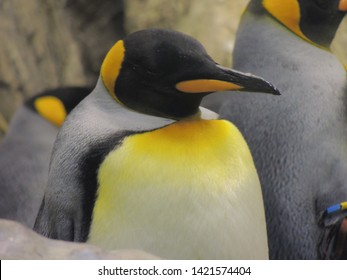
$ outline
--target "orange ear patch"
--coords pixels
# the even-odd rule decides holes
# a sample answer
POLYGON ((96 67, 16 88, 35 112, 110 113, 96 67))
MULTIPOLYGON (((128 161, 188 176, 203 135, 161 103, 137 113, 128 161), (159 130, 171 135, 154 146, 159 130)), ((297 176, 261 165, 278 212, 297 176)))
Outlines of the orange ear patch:
POLYGON ((339 5, 339 7, 338 7, 340 11, 345 12, 347 12, 347 0, 340 0, 339 5))
POLYGON ((297 0, 263 0, 263 5, 266 10, 274 17, 280 22, 293 32, 305 40, 311 43, 312 41, 305 36, 302 32, 300 28, 300 19, 301 17, 300 6, 297 0))
POLYGON ((111 96, 115 97, 114 88, 116 80, 119 74, 124 57, 125 49, 123 40, 119 40, 110 50, 107 54, 105 58, 101 67, 101 77, 104 84, 106 88, 111 95, 111 96))
POLYGON ((37 111, 41 116, 55 125, 59 127, 62 125, 67 115, 63 102, 59 99, 53 96, 44 96, 46 97, 42 97, 35 100, 34 105, 37 111))

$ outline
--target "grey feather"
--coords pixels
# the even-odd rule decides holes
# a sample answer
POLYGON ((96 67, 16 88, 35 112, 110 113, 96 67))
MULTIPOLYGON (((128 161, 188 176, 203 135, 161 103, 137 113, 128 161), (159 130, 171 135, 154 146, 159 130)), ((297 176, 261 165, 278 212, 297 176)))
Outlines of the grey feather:
POLYGON ((4 140, 0 146, 0 188, 1 192, 0 199, 0 214, 1 218, 15 220, 31 228, 32 228, 39 208, 42 200, 47 178, 50 157, 56 135, 59 129, 54 126, 26 107, 22 106, 16 113, 10 125, 10 129, 4 140))

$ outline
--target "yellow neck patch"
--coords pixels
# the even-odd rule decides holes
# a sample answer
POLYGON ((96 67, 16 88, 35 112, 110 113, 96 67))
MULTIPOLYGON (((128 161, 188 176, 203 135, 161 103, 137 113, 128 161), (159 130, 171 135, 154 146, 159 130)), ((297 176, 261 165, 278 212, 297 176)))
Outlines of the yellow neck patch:
POLYGON ((104 84, 106 88, 110 95, 118 101, 118 100, 115 94, 114 89, 115 83, 120 71, 121 67, 124 57, 125 51, 124 44, 123 40, 119 40, 110 50, 107 54, 105 58, 101 67, 101 77, 104 84))
POLYGON ((300 19, 301 15, 298 0, 263 0, 263 5, 266 10, 274 17, 280 22, 297 35, 303 39, 314 45, 317 45, 308 38, 303 34, 300 28, 300 19))
POLYGON ((192 153, 191 161, 205 160, 205 152, 208 150, 214 153, 218 152, 220 146, 228 145, 225 141, 229 141, 225 139, 234 138, 238 131, 231 123, 221 120, 204 120, 198 119, 196 120, 189 120, 179 121, 170 125, 154 131, 134 136, 135 144, 136 152, 142 153, 143 152, 170 160, 174 160, 174 158, 181 158, 177 155, 187 156, 187 153, 192 153), (212 146, 217 150, 210 150, 212 146))
POLYGON ((56 97, 52 96, 44 96, 46 97, 42 97, 35 100, 34 105, 38 113, 43 117, 55 125, 59 127, 62 125, 67 115, 64 105, 62 101, 56 97))
POLYGON ((198 80, 193 80, 183 81, 176 84, 176 87, 179 91, 187 93, 195 93, 214 92, 219 91, 234 90, 238 90, 242 88, 242 87, 233 83, 225 81, 210 79, 196 79, 198 80))

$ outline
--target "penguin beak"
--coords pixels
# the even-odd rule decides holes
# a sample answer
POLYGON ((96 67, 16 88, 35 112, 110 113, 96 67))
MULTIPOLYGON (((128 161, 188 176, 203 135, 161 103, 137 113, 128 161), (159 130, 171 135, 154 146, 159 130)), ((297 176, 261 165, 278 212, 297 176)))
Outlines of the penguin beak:
POLYGON ((176 84, 176 89, 182 92, 189 93, 208 93, 220 91, 239 91, 258 92, 267 93, 275 95, 281 95, 278 89, 270 83, 262 78, 248 73, 244 73, 215 64, 213 71, 209 73, 205 73, 201 74, 204 78, 199 79, 199 78, 188 80, 181 81, 176 84))
POLYGON ((339 11, 343 12, 347 12, 347 0, 340 0, 339 3, 339 8, 338 6, 339 11))

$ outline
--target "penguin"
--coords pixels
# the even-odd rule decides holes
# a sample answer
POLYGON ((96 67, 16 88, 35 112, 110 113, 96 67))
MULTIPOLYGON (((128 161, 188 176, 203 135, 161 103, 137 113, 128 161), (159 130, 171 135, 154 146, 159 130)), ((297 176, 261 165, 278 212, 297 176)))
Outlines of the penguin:
POLYGON ((0 146, 0 218, 14 220, 21 223, 29 228, 33 228, 42 200, 48 175, 48 170, 51 153, 58 130, 68 113, 86 96, 91 92, 91 89, 86 87, 65 87, 45 91, 28 99, 25 102, 17 111, 11 121, 8 132, 0 146))
MULTIPOLYGON (((347 201, 347 145, 346 102, 346 72, 342 64, 329 48, 336 31, 347 10, 347 1, 343 0, 251 0, 243 15, 237 32, 233 55, 233 68, 259 75, 276 85, 283 95, 277 99, 267 95, 260 99, 256 94, 240 95, 215 94, 206 98, 203 105, 218 112, 221 117, 234 122, 243 134, 251 150, 259 176, 264 196, 270 259, 326 259, 327 255, 321 255, 321 238, 330 227, 321 226, 322 214, 331 206, 347 201)), ((338 227, 341 223, 342 217, 336 222, 338 227)), ((343 211, 342 216, 347 217, 347 212, 343 211)))
POLYGON ((249 149, 238 129, 230 122, 219 119, 217 114, 199 106, 202 98, 212 92, 223 90, 254 91, 280 95, 276 87, 261 78, 223 67, 214 62, 200 43, 190 36, 173 30, 159 29, 146 29, 131 34, 114 45, 107 54, 101 66, 100 77, 93 92, 82 101, 68 117, 57 137, 51 162, 47 188, 34 229, 41 234, 50 238, 95 244, 107 249, 140 249, 163 258, 172 259, 268 259, 268 252, 265 219, 261 189, 249 149))

